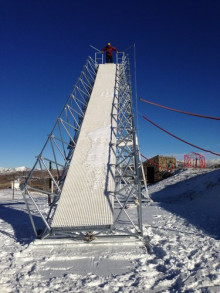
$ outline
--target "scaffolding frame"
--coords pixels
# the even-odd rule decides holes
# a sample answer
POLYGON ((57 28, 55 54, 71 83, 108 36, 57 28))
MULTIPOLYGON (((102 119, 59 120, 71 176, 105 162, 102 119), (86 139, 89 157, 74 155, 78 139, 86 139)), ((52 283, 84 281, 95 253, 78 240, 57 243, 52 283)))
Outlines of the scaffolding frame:
MULTIPOLYGON (((108 170, 114 174, 115 185, 114 202, 114 222, 110 230, 94 231, 80 231, 76 229, 72 231, 65 231, 53 230, 50 225, 62 192, 62 189, 80 132, 80 130, 93 87, 99 64, 96 54, 94 60, 89 56, 76 84, 55 124, 55 125, 40 153, 38 156, 35 164, 21 189, 27 208, 33 229, 37 237, 43 238, 48 237, 65 237, 80 238, 101 236, 133 236, 138 237, 143 235, 142 214, 142 181, 145 177, 142 164, 136 133, 132 103, 132 93, 129 57, 120 51, 121 56, 117 57, 114 99, 111 116, 112 125, 118 125, 112 128, 112 135, 116 135, 116 144, 110 144, 109 146, 115 152, 116 158, 116 164, 108 170), (48 201, 48 208, 39 204, 37 198, 40 194, 46 196, 48 201), (44 224, 44 229, 38 229, 33 217, 35 215, 39 215, 44 224), (38 182, 36 182, 36 173, 39 175, 38 182)), ((146 182, 143 189, 147 192, 146 182)))
POLYGON ((88 57, 79 77, 60 114, 40 153, 37 157, 37 159, 25 182, 21 188, 34 232, 38 236, 41 231, 38 231, 36 224, 33 219, 33 215, 39 215, 43 221, 48 231, 51 231, 49 220, 54 212, 55 210, 56 204, 59 199, 66 176, 74 151, 77 140, 79 136, 80 130, 94 84, 97 72, 97 67, 95 61, 90 57, 88 57), (38 194, 47 196, 48 203, 49 205, 47 209, 41 209, 34 197, 38 194))
POLYGON ((144 177, 142 165, 135 127, 132 100, 132 93, 131 82, 130 65, 128 55, 123 55, 121 64, 117 65, 116 78, 116 90, 117 94, 115 95, 117 98, 113 106, 117 110, 112 115, 112 119, 115 119, 117 125, 114 134, 116 137, 116 155, 115 178, 116 187, 115 190, 115 195, 116 207, 118 204, 120 211, 115 218, 115 221, 113 227, 118 231, 123 232, 120 223, 125 216, 132 226, 134 231, 132 233, 126 232, 131 235, 143 235, 142 216, 142 194, 141 190, 142 180, 144 177), (137 213, 134 221, 127 208, 130 203, 136 206, 137 213))
POLYGON ((184 155, 184 167, 189 168, 204 168, 206 167, 205 160, 205 156, 202 155, 198 153, 192 152, 191 153, 184 155))

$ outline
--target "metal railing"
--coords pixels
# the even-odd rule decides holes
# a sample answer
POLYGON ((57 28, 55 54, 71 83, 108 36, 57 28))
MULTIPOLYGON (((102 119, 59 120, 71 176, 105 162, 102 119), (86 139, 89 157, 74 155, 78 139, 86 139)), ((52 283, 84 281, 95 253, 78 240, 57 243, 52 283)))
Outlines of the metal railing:
MULTIPOLYGON (((106 53, 96 52, 95 53, 95 63, 96 65, 101 64, 107 63, 105 61, 104 63, 104 58, 105 60, 104 55, 106 53)), ((122 64, 125 57, 125 53, 123 52, 119 52, 117 53, 116 54, 116 64, 122 64)))

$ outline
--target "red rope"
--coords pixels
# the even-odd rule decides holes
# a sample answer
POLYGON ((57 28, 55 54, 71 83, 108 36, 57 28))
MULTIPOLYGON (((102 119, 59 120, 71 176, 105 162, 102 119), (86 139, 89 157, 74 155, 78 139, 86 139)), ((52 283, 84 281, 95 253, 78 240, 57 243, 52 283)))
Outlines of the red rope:
POLYGON ((146 159, 146 160, 159 167, 167 170, 172 170, 175 168, 168 168, 160 165, 156 163, 150 159, 149 159, 145 156, 142 154, 141 155, 142 157, 146 159))
POLYGON ((207 150, 203 148, 199 147, 184 140, 178 137, 164 129, 155 123, 145 116, 143 116, 143 118, 155 126, 168 134, 181 141, 187 144, 203 151, 208 152, 217 156, 220 156, 220 154, 218 153, 213 152, 209 150, 207 150))
POLYGON ((156 106, 159 107, 172 111, 178 112, 183 114, 192 115, 190 116, 195 116, 203 118, 218 120, 220 120, 220 117, 207 116, 194 113, 187 112, 180 110, 167 107, 153 102, 140 98, 140 101, 142 101, 156 106))

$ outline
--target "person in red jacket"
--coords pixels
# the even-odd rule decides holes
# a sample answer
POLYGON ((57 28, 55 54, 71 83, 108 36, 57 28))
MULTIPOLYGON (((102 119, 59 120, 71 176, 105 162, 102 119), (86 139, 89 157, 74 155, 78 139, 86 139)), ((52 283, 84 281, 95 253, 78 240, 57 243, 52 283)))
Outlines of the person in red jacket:
POLYGON ((106 47, 104 47, 101 51, 102 55, 106 50, 106 63, 113 63, 113 56, 112 51, 116 51, 114 52, 118 53, 118 50, 114 47, 110 45, 112 44, 108 43, 106 47))

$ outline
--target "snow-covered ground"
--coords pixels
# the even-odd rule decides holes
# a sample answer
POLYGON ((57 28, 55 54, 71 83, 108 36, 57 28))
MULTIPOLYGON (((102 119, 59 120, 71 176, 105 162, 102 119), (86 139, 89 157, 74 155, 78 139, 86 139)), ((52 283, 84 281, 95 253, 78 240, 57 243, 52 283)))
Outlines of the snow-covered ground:
POLYGON ((0 292, 113 292, 220 292, 220 169, 215 170, 186 170, 156 184, 149 186, 149 192, 154 201, 149 204, 144 204, 143 211, 144 235, 145 246, 140 243, 130 243, 126 240, 122 243, 99 244, 98 240, 90 243, 74 245, 70 240, 55 242, 51 240, 34 240, 34 236, 21 194, 16 192, 14 201, 10 190, 0 191, 0 292))

